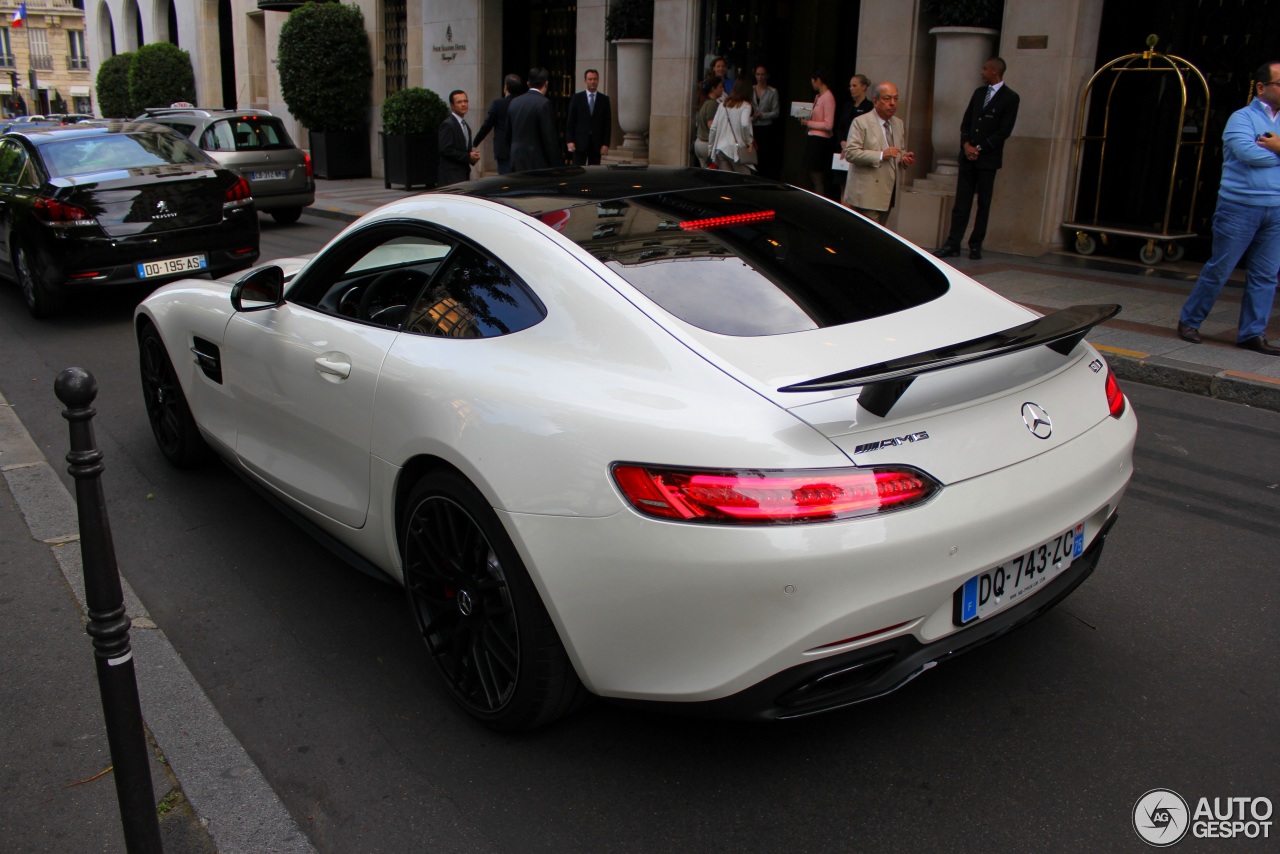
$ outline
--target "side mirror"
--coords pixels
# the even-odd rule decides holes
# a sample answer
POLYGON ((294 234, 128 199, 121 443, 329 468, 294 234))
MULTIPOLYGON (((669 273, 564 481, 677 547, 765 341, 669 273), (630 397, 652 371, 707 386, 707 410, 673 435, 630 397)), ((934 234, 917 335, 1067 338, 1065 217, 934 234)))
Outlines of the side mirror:
POLYGON ((254 269, 234 284, 231 293, 231 301, 236 312, 256 311, 279 306, 283 303, 284 273, 280 267, 272 265, 254 269))

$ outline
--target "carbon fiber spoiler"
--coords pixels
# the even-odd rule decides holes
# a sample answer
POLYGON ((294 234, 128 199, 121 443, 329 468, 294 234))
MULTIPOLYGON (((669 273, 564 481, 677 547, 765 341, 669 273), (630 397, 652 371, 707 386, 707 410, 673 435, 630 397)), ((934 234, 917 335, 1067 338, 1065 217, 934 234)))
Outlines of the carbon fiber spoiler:
POLYGON ((981 361, 1044 345, 1065 356, 1070 353, 1091 328, 1119 314, 1121 306, 1114 304, 1072 306, 1008 329, 955 344, 881 363, 796 383, 780 388, 778 392, 800 392, 823 391, 863 386, 858 403, 876 416, 885 417, 918 375, 930 372, 981 361))

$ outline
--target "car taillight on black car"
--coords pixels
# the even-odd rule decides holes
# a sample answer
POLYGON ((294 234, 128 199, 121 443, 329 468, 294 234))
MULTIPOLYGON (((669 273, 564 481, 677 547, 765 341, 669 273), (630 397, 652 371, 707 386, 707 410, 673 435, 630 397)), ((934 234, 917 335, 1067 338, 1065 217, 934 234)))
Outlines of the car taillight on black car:
POLYGON ((36 199, 32 208, 33 215, 39 220, 47 224, 60 227, 67 226, 73 226, 98 225, 95 217, 86 209, 80 206, 60 201, 54 198, 42 196, 36 199))
POLYGON ((252 203, 252 195, 250 187, 246 179, 242 177, 238 177, 236 183, 227 190, 224 196, 224 209, 240 207, 252 203))

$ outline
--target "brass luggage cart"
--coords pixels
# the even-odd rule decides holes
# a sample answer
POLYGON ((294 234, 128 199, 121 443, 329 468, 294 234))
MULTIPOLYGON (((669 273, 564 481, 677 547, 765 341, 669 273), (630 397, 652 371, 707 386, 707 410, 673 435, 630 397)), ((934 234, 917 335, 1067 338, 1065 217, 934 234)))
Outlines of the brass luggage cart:
POLYGON ((1081 97, 1074 152, 1071 189, 1072 216, 1060 226, 1072 234, 1075 252, 1091 256, 1101 245, 1109 245, 1112 236, 1137 238, 1144 241, 1137 257, 1146 265, 1157 265, 1163 260, 1178 262, 1185 254, 1184 240, 1198 236, 1190 228, 1205 143, 1209 110, 1209 90, 1207 82, 1199 70, 1184 58, 1159 53, 1154 49, 1157 39, 1154 35, 1147 38, 1148 50, 1119 57, 1098 69, 1087 83, 1081 97), (1180 97, 1176 136, 1172 141, 1172 169, 1169 177, 1161 227, 1146 229, 1129 224, 1099 221, 1099 209, 1103 196, 1108 138, 1117 86, 1125 76, 1134 74, 1173 75, 1180 97), (1082 172, 1082 157, 1097 156, 1097 180, 1091 217, 1079 210, 1077 193, 1082 172), (1195 153, 1190 199, 1185 211, 1174 216, 1174 195, 1184 148, 1195 153), (1109 77, 1100 135, 1088 135, 1085 131, 1090 95, 1095 85, 1109 77), (1203 108, 1188 116, 1188 84, 1196 85, 1203 94, 1203 108))

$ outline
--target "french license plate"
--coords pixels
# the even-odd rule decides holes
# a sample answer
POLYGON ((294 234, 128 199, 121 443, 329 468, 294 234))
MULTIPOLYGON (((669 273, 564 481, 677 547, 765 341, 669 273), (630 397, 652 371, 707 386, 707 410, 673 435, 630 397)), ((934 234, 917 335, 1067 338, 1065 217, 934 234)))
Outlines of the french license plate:
POLYGON ((250 172, 250 179, 254 181, 283 180, 288 176, 286 170, 271 170, 269 171, 258 171, 250 172))
POLYGON ((1082 554, 1084 545, 1084 526, 1081 522, 1052 539, 1001 565, 977 575, 967 581, 959 591, 954 622, 958 625, 965 625, 990 615, 1026 597, 1066 569, 1082 554))
POLYGON ((205 254, 196 255, 150 262, 143 262, 136 265, 137 273, 140 278, 145 278, 171 275, 204 270, 207 268, 207 260, 205 254))

